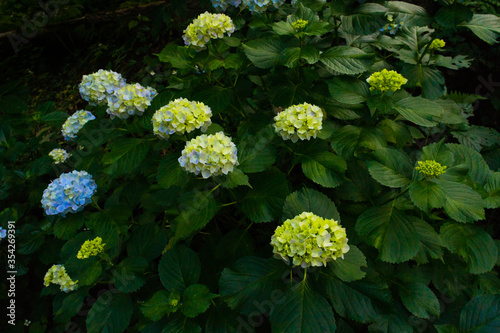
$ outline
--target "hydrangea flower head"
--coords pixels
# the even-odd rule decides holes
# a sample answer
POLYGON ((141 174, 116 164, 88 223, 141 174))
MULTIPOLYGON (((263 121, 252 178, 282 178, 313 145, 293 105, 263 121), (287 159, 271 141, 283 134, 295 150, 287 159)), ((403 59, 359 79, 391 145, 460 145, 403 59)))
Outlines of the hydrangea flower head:
POLYGON ((77 258, 80 259, 85 259, 90 257, 91 256, 96 256, 103 251, 104 247, 106 244, 102 242, 102 238, 100 237, 96 237, 95 239, 91 240, 86 240, 82 245, 78 253, 77 254, 77 258))
POLYGON ((349 251, 348 241, 345 229, 339 226, 336 220, 322 218, 310 212, 304 212, 292 219, 286 220, 281 226, 277 227, 274 234, 271 238, 271 243, 275 256, 284 260, 288 263, 291 258, 294 266, 300 266, 304 268, 312 266, 326 266, 327 262, 341 258, 349 251))
POLYGON ((77 285, 78 281, 72 281, 68 274, 67 274, 64 265, 53 265, 47 272, 44 278, 44 285, 49 287, 50 283, 60 285, 60 290, 66 292, 73 291, 79 286, 77 285))
POLYGON ((65 140, 72 140, 77 138, 77 134, 81 129, 88 121, 96 119, 96 118, 90 111, 80 110, 75 112, 72 116, 68 117, 62 127, 61 131, 63 136, 65 140))
POLYGON ((252 13, 262 13, 267 10, 271 7, 278 8, 285 3, 285 0, 242 0, 242 5, 244 8, 248 8, 252 13))
POLYGON ((187 142, 187 143, 178 160, 182 168, 197 175, 201 174, 205 179, 210 177, 228 173, 233 171, 233 167, 238 165, 237 156, 237 149, 231 138, 227 136, 222 132, 210 135, 203 134, 187 142))
POLYGON ((83 99, 89 102, 93 105, 106 105, 106 97, 114 92, 114 91, 126 85, 126 81, 120 74, 113 71, 109 71, 100 69, 98 72, 83 76, 82 80, 79 86, 80 93, 83 99))
POLYGON ((414 168, 426 177, 429 178, 433 178, 438 176, 446 172, 447 166, 442 166, 441 164, 434 160, 428 160, 424 161, 418 161, 418 166, 414 168))
POLYGON ((291 24, 294 29, 297 30, 301 30, 305 28, 307 26, 308 22, 309 21, 305 20, 300 19, 295 21, 291 24))
POLYGON ((386 69, 381 70, 383 71, 376 72, 371 75, 367 80, 370 85, 370 89, 371 91, 375 90, 379 90, 384 93, 390 90, 394 92, 401 88, 402 85, 406 84, 409 81, 400 74, 393 70, 389 71, 386 69))
POLYGON ((107 97, 108 106, 107 113, 110 114, 111 118, 118 117, 122 119, 126 119, 130 116, 137 115, 141 116, 147 107, 151 105, 151 101, 157 93, 156 89, 149 87, 146 88, 137 83, 135 84, 128 84, 121 88, 116 90, 113 94, 107 97))
POLYGON ((154 133, 160 137, 166 139, 172 134, 176 133, 181 134, 187 133, 200 128, 203 133, 211 124, 210 118, 212 115, 211 109, 202 102, 190 101, 184 98, 179 98, 172 101, 168 104, 162 107, 153 115, 152 120, 154 133))
POLYGON ((53 158, 55 164, 57 164, 65 162, 70 156, 70 154, 65 150, 64 149, 56 148, 57 149, 53 149, 49 154, 49 156, 53 158))
POLYGON ((323 111, 317 106, 306 103, 297 105, 291 106, 279 113, 274 118, 275 123, 273 125, 276 133, 277 133, 285 140, 289 139, 294 143, 299 140, 310 140, 311 137, 316 138, 317 133, 322 129, 323 111))
POLYGON ((241 0, 211 0, 212 4, 215 9, 219 9, 223 11, 227 10, 228 7, 231 6, 237 7, 241 4, 241 0))
POLYGON ((404 25, 404 22, 394 23, 394 20, 392 15, 388 15, 388 17, 387 18, 390 23, 386 24, 383 28, 380 28, 380 32, 389 31, 391 35, 395 35, 398 29, 404 25))
POLYGON ((442 48, 447 44, 441 39, 434 39, 429 46, 429 49, 437 49, 442 48))
POLYGON ((208 42, 212 39, 223 38, 225 33, 229 36, 235 31, 235 27, 230 17, 224 14, 213 14, 206 12, 199 15, 184 31, 183 38, 186 46, 191 46, 197 50, 201 50, 205 48, 207 42, 208 42))
POLYGON ((6 233, 7 231, 1 227, 0 228, 0 239, 2 239, 6 237, 6 233))
POLYGON ((69 173, 64 173, 58 178, 51 182, 48 187, 44 190, 41 202, 44 209, 47 215, 55 215, 59 214, 64 217, 68 212, 75 213, 82 210, 87 204, 91 202, 91 196, 95 193, 97 186, 91 175, 84 171, 77 171, 75 170, 69 173))

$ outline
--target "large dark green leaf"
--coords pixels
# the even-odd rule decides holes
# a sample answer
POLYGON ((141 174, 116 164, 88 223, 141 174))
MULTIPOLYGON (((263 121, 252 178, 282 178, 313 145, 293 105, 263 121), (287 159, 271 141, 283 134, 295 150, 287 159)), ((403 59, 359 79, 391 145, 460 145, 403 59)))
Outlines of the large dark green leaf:
POLYGON ((356 225, 356 231, 367 243, 375 247, 379 250, 381 260, 392 263, 408 261, 416 255, 419 248, 419 238, 415 231, 415 229, 408 217, 401 213, 391 206, 385 206, 371 208, 359 216, 356 225))
POLYGON ((420 238, 420 247, 416 256, 414 259, 417 263, 421 264, 429 262, 429 257, 433 259, 438 259, 443 260, 444 248, 444 244, 441 238, 431 225, 423 220, 416 218, 412 218, 412 221, 419 238, 420 238))
POLYGON ((407 27, 416 26, 425 26, 429 25, 432 21, 432 19, 423 7, 418 6, 413 4, 401 1, 388 1, 388 13, 393 15, 394 22, 403 22, 403 25, 407 27))
POLYGON ((309 285, 305 279, 304 281, 294 286, 285 293, 284 300, 276 305, 274 309, 270 314, 270 320, 273 332, 317 333, 319 332, 326 333, 330 332, 333 333, 336 329, 335 320, 332 309, 326 299, 313 289, 309 285))
POLYGON ((127 252, 129 256, 140 256, 145 258, 148 260, 152 260, 159 256, 167 243, 167 237, 164 231, 155 223, 150 223, 145 225, 140 226, 133 231, 127 244, 127 252))
POLYGON ((113 278, 113 282, 116 288, 121 291, 127 293, 131 293, 136 291, 142 287, 145 284, 146 280, 144 276, 144 272, 148 266, 148 262, 145 258, 138 256, 130 256, 121 261, 116 267, 115 272, 113 278))
POLYGON ((436 208, 441 208, 446 202, 446 193, 444 188, 440 184, 442 183, 437 182, 432 179, 424 179, 419 181, 414 181, 410 186, 409 190, 409 194, 411 199, 415 205, 426 213, 430 213, 431 209, 436 208))
POLYGON ((187 287, 197 282, 200 275, 201 265, 197 255, 194 251, 182 245, 177 245, 164 254, 161 259, 158 267, 158 271, 162 284, 169 292, 176 291, 181 294, 187 287))
POLYGON ((146 156, 149 149, 149 145, 144 139, 134 138, 123 138, 112 142, 110 145, 110 152, 104 155, 102 161, 105 165, 109 165, 105 172, 111 175, 119 175, 131 172, 142 163, 146 156))
POLYGON ((498 250, 496 245, 491 236, 482 229, 475 226, 448 222, 441 227, 440 234, 447 248, 452 252, 463 257, 467 263, 469 272, 473 274, 481 274, 490 271, 496 263, 498 255, 498 250))
POLYGON ((332 188, 337 187, 343 180, 344 173, 347 167, 345 160, 338 156, 328 151, 321 152, 305 152, 302 161, 302 169, 306 177, 307 177, 316 183, 325 187, 332 188))
POLYGON ((418 125, 426 127, 431 127, 436 125, 437 123, 434 118, 442 115, 444 111, 440 105, 426 99, 419 97, 409 97, 398 101, 395 105, 395 109, 406 119, 418 125))
POLYGON ((320 61, 331 70, 341 74, 346 74, 353 75, 362 73, 369 69, 372 63, 370 59, 372 55, 366 53, 358 48, 346 46, 336 46, 329 49, 321 55, 320 61))
POLYGON ((484 41, 490 44, 495 44, 500 33, 500 19, 498 16, 491 14, 474 14, 471 20, 468 22, 460 24, 460 26, 464 26, 470 29, 476 36, 480 38, 484 41))
POLYGON ((485 219, 485 212, 483 206, 483 201, 480 195, 467 185, 456 182, 446 181, 441 181, 439 184, 446 194, 446 200, 444 207, 445 212, 454 220, 465 223, 485 219))
POLYGON ((437 317, 440 313, 440 309, 439 302, 436 296, 429 287, 427 287, 424 283, 418 282, 407 282, 398 286, 399 294, 403 303, 410 312, 416 316, 422 318, 429 318, 433 315, 437 317))
POLYGON ((287 180, 285 175, 276 169, 261 173, 256 174, 249 180, 253 188, 243 198, 241 208, 247 217, 254 222, 269 222, 281 215, 283 204, 286 198, 289 193, 287 180))
POLYGON ((274 147, 269 144, 276 135, 269 125, 260 130, 256 135, 252 135, 246 138, 241 142, 237 144, 238 150, 238 155, 239 169, 245 173, 251 173, 262 172, 271 166, 276 161, 276 151, 274 147))
POLYGON ((328 263, 327 269, 332 273, 328 274, 335 276, 341 280, 345 282, 349 282, 359 280, 363 278, 366 274, 362 269, 362 267, 367 267, 366 257, 364 256, 363 252, 353 245, 350 245, 350 248, 348 252, 344 254, 344 259, 338 259, 328 263))
POLYGON ((463 309, 460 318, 460 332, 482 333, 497 332, 500 327, 500 295, 479 295, 468 302, 463 309))
POLYGON ((193 284, 185 289, 182 298, 182 303, 181 312, 189 318, 193 318, 204 312, 209 308, 211 300, 218 295, 211 293, 207 286, 200 284, 193 284))
POLYGON ((182 204, 180 213, 175 220, 175 235, 173 239, 174 243, 191 235, 195 232, 203 228, 215 215, 217 211, 217 204, 211 191, 192 191, 194 192, 189 192, 180 197, 180 201, 182 204))
POLYGON ((256 67, 263 68, 269 68, 278 65, 281 61, 282 52, 284 51, 284 44, 277 38, 266 38, 264 39, 255 39, 243 44, 244 51, 247 56, 252 62, 256 67))
POLYGON ((491 175, 491 171, 489 167, 482 156, 476 151, 463 145, 455 144, 446 144, 446 146, 453 154, 455 158, 455 163, 459 164, 463 163, 467 165, 469 169, 469 174, 473 181, 484 185, 491 175))
POLYGON ((181 305, 173 303, 178 300, 171 299, 169 293, 164 290, 160 290, 154 294, 152 298, 142 304, 140 308, 143 314, 148 318, 154 321, 158 321, 164 316, 176 311, 181 305))
POLYGON ((367 162, 370 175, 381 184, 393 188, 399 188, 409 184, 413 167, 409 158, 404 152, 388 148, 382 148, 376 150, 373 154, 377 161, 369 161, 367 162))
POLYGON ((186 182, 188 174, 182 169, 180 165, 178 160, 179 156, 178 154, 168 154, 163 157, 158 165, 158 171, 157 178, 159 185, 163 188, 168 188, 175 185, 182 186, 186 182))
POLYGON ((457 3, 453 3, 453 4, 441 7, 441 9, 436 12, 435 17, 436 22, 440 25, 446 28, 456 28, 460 23, 468 21, 472 19, 473 13, 471 9, 462 4, 457 3))
POLYGON ((89 311, 86 319, 87 333, 100 333, 104 332, 113 333, 122 333, 127 329, 133 312, 133 304, 129 295, 121 293, 114 293, 111 291, 107 291, 100 296, 89 311))
POLYGON ((382 148, 387 146, 383 132, 379 129, 367 127, 362 128, 350 125, 347 125, 333 132, 331 145, 335 152, 346 160, 347 160, 356 155, 358 149, 363 148, 374 150, 382 148))
POLYGON ((283 220, 292 219, 303 212, 311 212, 321 217, 328 219, 333 219, 340 222, 340 216, 334 202, 332 201, 324 194, 315 190, 307 188, 303 188, 302 190, 294 192, 287 197, 283 209, 283 220))

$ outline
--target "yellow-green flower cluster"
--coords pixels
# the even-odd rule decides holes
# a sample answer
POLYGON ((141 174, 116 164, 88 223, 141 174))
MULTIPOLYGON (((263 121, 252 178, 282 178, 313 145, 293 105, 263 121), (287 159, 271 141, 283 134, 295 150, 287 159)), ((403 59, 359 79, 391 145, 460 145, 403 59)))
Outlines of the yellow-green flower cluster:
POLYGON ((296 21, 295 21, 291 24, 294 29, 296 30, 300 30, 306 27, 309 21, 300 19, 296 21))
POLYGON ((94 238, 96 239, 90 240, 86 240, 82 246, 81 247, 77 255, 78 260, 79 259, 85 259, 90 257, 91 256, 96 256, 103 251, 104 247, 106 244, 102 242, 102 238, 98 237, 94 238))
POLYGON ((341 258, 349 251, 348 241, 345 229, 339 226, 336 220, 322 218, 310 212, 304 212, 292 219, 286 220, 282 226, 277 227, 274 234, 271 239, 271 243, 275 257, 284 259, 288 264, 291 258, 294 266, 300 266, 304 268, 312 266, 326 266, 327 262, 341 258))
POLYGON ((205 48, 207 42, 211 39, 223 38, 225 33, 229 36, 235 31, 235 27, 230 17, 224 14, 213 14, 206 12, 199 15, 184 31, 183 38, 186 46, 191 46, 197 50, 201 50, 205 48))
POLYGON ((121 88, 116 90, 113 94, 107 97, 108 106, 107 113, 111 115, 112 120, 116 116, 122 119, 126 119, 130 116, 137 115, 141 116, 147 107, 150 106, 152 100, 157 93, 156 89, 149 87, 144 87, 138 83, 134 84, 128 84, 121 88))
POLYGON ((44 278, 44 285, 49 287, 50 283, 60 285, 60 290, 66 292, 73 291, 79 286, 77 285, 78 281, 72 281, 68 274, 67 274, 64 265, 53 265, 47 272, 44 278))
POLYGON ((49 154, 49 156, 53 158, 55 164, 57 164, 65 162, 70 156, 70 154, 65 150, 64 149, 56 148, 57 149, 53 149, 49 154))
POLYGON ((393 70, 389 71, 386 69, 381 70, 383 71, 376 72, 371 75, 367 80, 371 87, 370 88, 371 91, 375 90, 379 90, 383 93, 390 90, 394 92, 399 89, 400 89, 402 85, 406 84, 408 80, 400 74, 393 70))
POLYGON ((437 49, 442 48, 447 44, 441 39, 434 39, 429 46, 429 49, 437 49))
POLYGON ((204 133, 211 124, 211 118, 212 114, 211 109, 202 102, 190 101, 184 98, 179 98, 162 107, 153 115, 152 120, 154 133, 160 137, 166 139, 172 134, 176 133, 181 134, 187 133, 200 128, 204 133))
POLYGON ((182 168, 197 175, 201 174, 204 179, 215 176, 232 172, 234 166, 238 165, 237 156, 237 149, 231 138, 227 136, 222 132, 211 135, 203 134, 187 142, 187 143, 178 160, 182 168))
POLYGON ((443 166, 439 163, 434 160, 428 160, 424 161, 418 161, 418 165, 415 169, 428 178, 433 178, 438 176, 446 172, 447 166, 443 166))
POLYGON ((275 123, 273 125, 276 133, 277 133, 285 140, 289 139, 294 143, 299 140, 310 140, 311 136, 315 138, 318 133, 322 128, 323 113, 321 109, 317 106, 306 103, 292 106, 281 112, 276 116, 274 118, 275 123))

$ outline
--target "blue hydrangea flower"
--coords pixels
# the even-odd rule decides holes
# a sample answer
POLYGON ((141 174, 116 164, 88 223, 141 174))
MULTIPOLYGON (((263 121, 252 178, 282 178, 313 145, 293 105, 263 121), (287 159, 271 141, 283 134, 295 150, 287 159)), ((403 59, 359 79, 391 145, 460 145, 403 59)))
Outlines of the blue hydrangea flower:
POLYGON ((0 228, 0 239, 2 239, 6 237, 6 230, 1 227, 0 228))
POLYGON ((271 7, 278 8, 285 3, 285 0, 242 0, 242 7, 245 8, 249 9, 252 13, 261 13, 267 10, 271 7))
POLYGON ((77 138, 77 134, 81 129, 88 121, 96 119, 96 118, 91 112, 83 110, 79 110, 67 119, 63 125, 61 130, 62 134, 66 140, 72 140, 77 138))
POLYGON ((79 90, 82 98, 87 101, 92 105, 106 105, 106 97, 111 94, 117 89, 121 88, 126 85, 126 80, 118 73, 101 69, 98 72, 83 76, 82 80, 79 86, 79 90))
POLYGON ((87 204, 91 202, 91 196, 95 193, 97 186, 91 175, 84 171, 76 171, 76 170, 69 173, 64 173, 58 178, 51 182, 48 187, 44 190, 41 202, 44 209, 47 215, 60 215, 64 217, 68 212, 75 213, 82 210, 87 204))
POLYGON ((138 83, 134 84, 128 84, 121 88, 116 90, 113 94, 107 97, 108 107, 106 111, 110 115, 112 119, 116 116, 122 119, 126 119, 130 116, 137 115, 141 116, 146 108, 150 106, 152 100, 157 93, 156 89, 149 87, 144 87, 138 83))
POLYGON ((223 11, 224 11, 230 6, 238 7, 240 5, 242 1, 240 0, 211 0, 212 4, 215 9, 219 9, 223 11))

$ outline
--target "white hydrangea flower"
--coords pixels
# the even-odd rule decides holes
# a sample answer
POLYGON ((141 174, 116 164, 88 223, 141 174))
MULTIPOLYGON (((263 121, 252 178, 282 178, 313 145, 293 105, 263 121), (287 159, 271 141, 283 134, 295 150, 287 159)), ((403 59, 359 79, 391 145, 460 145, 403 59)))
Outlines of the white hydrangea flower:
POLYGON ((80 110, 75 112, 72 116, 68 117, 64 124, 63 124, 61 132, 65 139, 66 140, 72 140, 77 138, 77 134, 81 129, 88 121, 96 119, 96 118, 91 112, 84 110, 80 110))
POLYGON ((200 128, 204 133, 211 124, 210 118, 212 115, 211 109, 202 102, 190 101, 184 98, 178 98, 156 111, 152 118, 153 128, 155 134, 162 138, 167 139, 170 135, 175 133, 182 134, 187 133, 200 128))
POLYGON ((106 105, 106 98, 116 90, 121 88, 126 85, 126 80, 118 73, 101 69, 98 72, 83 76, 82 80, 79 86, 79 90, 82 98, 93 105, 106 105))
POLYGON ((231 138, 227 136, 222 132, 211 135, 203 134, 191 140, 187 143, 178 160, 182 168, 197 175, 201 174, 205 179, 210 177, 228 173, 233 171, 233 167, 238 165, 237 156, 237 149, 231 138))
POLYGON ((297 105, 291 106, 274 117, 275 122, 273 125, 276 132, 285 140, 289 139, 294 143, 299 140, 310 140, 311 137, 316 138, 317 133, 322 129, 323 111, 317 106, 306 103, 297 105))
POLYGON ((54 163, 57 164, 65 162, 70 156, 70 155, 66 150, 58 148, 54 149, 48 155, 54 159, 54 163))
POLYGON ((207 42, 212 39, 223 38, 225 33, 229 36, 235 31, 235 27, 230 17, 224 14, 213 14, 206 12, 199 15, 184 31, 183 39, 184 39, 186 45, 191 46, 197 50, 201 50, 205 48, 207 42))
POLYGON ((140 116, 144 113, 145 109, 151 105, 151 101, 157 93, 155 89, 150 87, 146 88, 137 83, 135 84, 128 84, 119 89, 115 90, 113 94, 107 97, 108 106, 107 113, 110 114, 111 118, 118 117, 122 119, 125 119, 136 114, 140 116))

